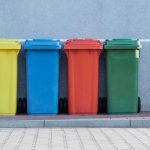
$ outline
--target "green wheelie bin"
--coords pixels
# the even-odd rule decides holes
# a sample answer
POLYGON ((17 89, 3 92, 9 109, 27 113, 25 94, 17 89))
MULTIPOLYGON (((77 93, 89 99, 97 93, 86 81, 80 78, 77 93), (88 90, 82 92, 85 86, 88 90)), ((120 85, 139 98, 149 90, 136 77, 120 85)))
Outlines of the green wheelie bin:
POLYGON ((136 113, 140 111, 140 100, 138 96, 138 69, 139 63, 140 51, 141 45, 139 40, 125 39, 114 39, 110 40, 107 40, 105 44, 104 48, 106 52, 106 69, 107 89, 107 112, 110 114, 127 114, 136 113))

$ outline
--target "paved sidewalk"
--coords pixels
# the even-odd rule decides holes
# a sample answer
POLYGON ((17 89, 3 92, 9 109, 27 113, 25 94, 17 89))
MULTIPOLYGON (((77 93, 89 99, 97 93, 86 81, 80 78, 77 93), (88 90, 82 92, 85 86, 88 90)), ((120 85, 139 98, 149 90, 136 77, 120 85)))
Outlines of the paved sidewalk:
POLYGON ((150 149, 150 129, 146 128, 140 128, 136 129, 128 128, 1 128, 0 131, 0 150, 146 150, 150 149))

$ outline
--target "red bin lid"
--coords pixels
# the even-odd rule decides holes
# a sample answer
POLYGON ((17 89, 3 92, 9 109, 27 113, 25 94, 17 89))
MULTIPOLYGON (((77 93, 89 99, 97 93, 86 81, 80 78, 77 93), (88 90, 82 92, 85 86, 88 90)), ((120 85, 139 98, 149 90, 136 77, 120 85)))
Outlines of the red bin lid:
POLYGON ((64 45, 64 49, 81 49, 79 50, 84 49, 94 49, 92 50, 98 49, 102 50, 103 49, 103 45, 99 40, 91 39, 74 39, 66 41, 66 43, 64 45))

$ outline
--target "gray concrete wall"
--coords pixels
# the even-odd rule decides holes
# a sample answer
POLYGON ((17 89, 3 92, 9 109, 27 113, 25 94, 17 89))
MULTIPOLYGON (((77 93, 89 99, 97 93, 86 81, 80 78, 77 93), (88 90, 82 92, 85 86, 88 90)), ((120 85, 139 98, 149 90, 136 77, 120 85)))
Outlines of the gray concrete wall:
MULTIPOLYGON (((150 38, 150 0, 83 0, 12 0, 0 0, 0 38, 15 38, 19 39, 26 38, 53 38, 57 39, 80 38, 99 38, 103 39, 112 38, 133 38, 146 39, 150 38)), ((143 48, 141 51, 140 67, 139 90, 140 96, 142 100, 142 109, 145 111, 150 111, 150 98, 149 100, 150 92, 149 94, 150 88, 150 58, 149 60, 150 52, 149 50, 150 44, 149 42, 143 42, 143 48)), ((19 56, 19 83, 18 96, 25 96, 26 91, 25 90, 25 59, 22 51, 19 56)), ((67 92, 66 75, 66 58, 64 54, 61 54, 61 66, 60 74, 61 72, 60 81, 60 96, 66 96, 67 92)), ((101 92, 102 96, 105 92, 105 89, 100 86, 101 92)), ((104 77, 104 73, 102 76, 104 77)))

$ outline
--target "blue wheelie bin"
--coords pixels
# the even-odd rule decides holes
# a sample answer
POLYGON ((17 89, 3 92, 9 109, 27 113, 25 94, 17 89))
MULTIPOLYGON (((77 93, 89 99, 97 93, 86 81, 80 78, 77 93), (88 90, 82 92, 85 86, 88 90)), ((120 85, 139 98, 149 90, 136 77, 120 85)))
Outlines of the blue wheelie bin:
POLYGON ((44 115, 57 114, 58 112, 58 94, 59 74, 59 53, 61 48, 60 41, 56 40, 38 39, 35 39, 31 40, 26 40, 26 41, 24 45, 24 49, 26 53, 26 67, 27 87, 27 113, 30 115, 44 115))

